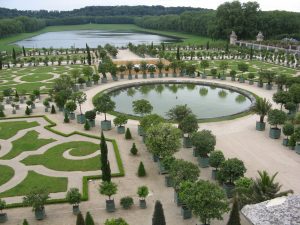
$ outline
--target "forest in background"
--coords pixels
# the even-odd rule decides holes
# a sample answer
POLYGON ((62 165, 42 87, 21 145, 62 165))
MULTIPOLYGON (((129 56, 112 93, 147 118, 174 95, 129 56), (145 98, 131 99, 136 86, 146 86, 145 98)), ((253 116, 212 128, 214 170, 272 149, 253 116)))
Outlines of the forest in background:
POLYGON ((41 29, 47 26, 58 25, 72 25, 92 23, 101 24, 133 24, 145 28, 168 31, 177 31, 209 37, 215 40, 220 39, 227 39, 233 29, 240 39, 254 39, 258 32, 261 30, 267 39, 281 39, 285 37, 300 39, 300 13, 283 11, 261 11, 258 2, 250 2, 242 3, 235 1, 233 2, 226 2, 222 4, 215 10, 199 8, 183 7, 141 6, 91 6, 70 11, 52 11, 42 10, 36 11, 28 10, 24 11, 13 9, 0 8, 0 38, 15 34, 27 32, 33 32, 41 29))

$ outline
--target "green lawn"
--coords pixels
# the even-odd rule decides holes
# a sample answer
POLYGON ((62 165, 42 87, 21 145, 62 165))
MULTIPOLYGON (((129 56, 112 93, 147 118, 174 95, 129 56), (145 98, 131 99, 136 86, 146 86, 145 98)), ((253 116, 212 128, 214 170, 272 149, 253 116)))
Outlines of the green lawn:
POLYGON ((32 90, 37 89, 41 89, 42 92, 45 93, 52 87, 54 81, 53 77, 55 76, 51 73, 62 74, 70 74, 70 71, 75 68, 80 69, 84 67, 81 65, 64 65, 60 66, 53 66, 37 67, 17 68, 13 68, 2 70, 0 71, 0 87, 0 91, 10 88, 15 88, 19 92, 24 90, 28 93, 32 93, 32 90), (16 77, 19 77, 21 81, 25 81, 27 83, 19 83, 12 80, 16 77), (49 81, 44 81, 49 79, 49 81), (1 82, 2 81, 7 81, 5 82, 1 82))
POLYGON ((25 195, 29 193, 33 190, 39 188, 43 188, 49 192, 50 193, 64 192, 67 191, 68 179, 64 177, 50 177, 42 175, 39 174, 33 171, 29 171, 27 177, 19 184, 13 188, 4 192, 0 193, 0 198, 7 197, 21 196, 25 195))
POLYGON ((164 35, 178 37, 183 39, 183 42, 180 44, 196 44, 205 45, 209 41, 212 43, 219 43, 224 44, 224 41, 218 41, 214 42, 209 38, 184 33, 167 31, 163 31, 147 29, 141 28, 135 25, 131 24, 86 24, 82 25, 74 25, 54 26, 50 26, 43 29, 39 31, 30 33, 24 33, 12 36, 5 38, 0 39, 0 48, 2 51, 5 50, 11 51, 13 47, 16 49, 21 50, 19 46, 13 45, 8 45, 11 43, 31 37, 47 32, 55 31, 78 30, 83 30, 90 29, 97 30, 95 29, 110 30, 124 30, 129 31, 127 30, 142 32, 146 32, 164 35))
POLYGON ((18 131, 29 128, 39 126, 39 123, 35 121, 34 122, 20 121, 14 121, 10 122, 0 122, 0 139, 2 139, 6 140, 12 137, 17 134, 18 131))
POLYGON ((10 180, 14 175, 15 173, 13 169, 11 167, 3 165, 0 165, 0 175, 1 173, 0 180, 0 186, 4 184, 10 180))
POLYGON ((13 158, 25 151, 32 151, 36 150, 45 145, 52 142, 57 141, 53 139, 38 139, 39 133, 33 130, 28 132, 24 135, 24 136, 12 142, 13 148, 12 146, 12 150, 9 153, 2 157, 2 159, 8 160, 13 158))
POLYGON ((100 155, 92 158, 81 160, 70 160, 63 157, 63 153, 68 150, 73 149, 71 154, 82 155, 86 155, 84 151, 93 152, 99 149, 99 145, 89 142, 79 141, 71 142, 60 144, 47 150, 44 154, 40 155, 33 155, 26 158, 21 162, 27 165, 42 165, 50 169, 60 171, 94 171, 100 169, 100 155))
POLYGON ((22 76, 23 77, 19 80, 23 81, 28 82, 34 82, 46 80, 50 79, 54 77, 52 74, 43 74, 35 73, 37 74, 22 76))
POLYGON ((91 148, 85 148, 79 147, 81 148, 76 148, 72 149, 69 153, 71 154, 69 155, 76 156, 84 156, 92 154, 98 150, 99 149, 91 148))

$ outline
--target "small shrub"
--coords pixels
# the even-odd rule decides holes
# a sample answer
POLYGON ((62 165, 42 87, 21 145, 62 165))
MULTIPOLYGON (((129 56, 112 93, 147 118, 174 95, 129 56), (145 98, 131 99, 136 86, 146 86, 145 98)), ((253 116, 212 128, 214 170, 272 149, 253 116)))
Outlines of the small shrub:
POLYGON ((132 207, 130 206, 132 206, 134 202, 133 203, 133 198, 128 196, 126 197, 121 198, 120 203, 124 209, 128 209, 132 207))
POLYGON ((138 169, 138 177, 145 177, 146 175, 146 173, 143 162, 140 162, 138 169))
POLYGON ((54 105, 52 105, 51 110, 51 114, 56 114, 56 110, 54 105))
POLYGON ((31 113, 31 111, 27 105, 26 107, 25 114, 28 115, 32 114, 31 113))
POLYGON ((65 112, 64 117, 64 121, 65 123, 69 123, 70 122, 69 117, 67 112, 65 112))
POLYGON ((85 223, 84 219, 82 215, 82 213, 80 213, 77 215, 76 224, 77 225, 85 225, 85 223))
POLYGON ((5 116, 5 115, 3 111, 4 110, 0 110, 0 118, 6 117, 5 116))
POLYGON ((142 199, 144 199, 148 196, 149 192, 149 190, 147 186, 140 186, 139 188, 138 186, 138 191, 137 192, 138 196, 142 199))
POLYGON ((86 119, 84 127, 85 130, 90 130, 90 125, 86 119))
POLYGON ((132 139, 132 136, 129 128, 127 128, 126 131, 125 135, 125 139, 128 140, 132 139))
POLYGON ((132 155, 137 155, 138 149, 137 150, 136 146, 134 142, 130 150, 130 151, 132 155))
POLYGON ((29 225, 28 221, 25 219, 24 218, 23 225, 29 225))
POLYGON ((85 224, 88 225, 95 225, 92 215, 91 216, 90 212, 87 212, 86 215, 85 220, 85 224))

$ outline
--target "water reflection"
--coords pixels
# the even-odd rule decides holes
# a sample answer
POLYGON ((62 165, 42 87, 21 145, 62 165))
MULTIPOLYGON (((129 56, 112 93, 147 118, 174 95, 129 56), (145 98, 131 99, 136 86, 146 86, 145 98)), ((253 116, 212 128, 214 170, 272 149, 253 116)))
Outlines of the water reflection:
POLYGON ((248 109, 252 102, 246 97, 236 92, 225 89, 214 87, 209 90, 208 86, 193 84, 152 84, 150 85, 144 85, 126 88, 121 91, 115 91, 111 93, 112 100, 116 102, 116 111, 134 115, 132 108, 132 102, 139 99, 145 99, 149 101, 153 107, 153 112, 163 117, 168 110, 177 105, 186 105, 192 109, 193 113, 199 118, 212 118, 230 115, 238 113, 248 109))

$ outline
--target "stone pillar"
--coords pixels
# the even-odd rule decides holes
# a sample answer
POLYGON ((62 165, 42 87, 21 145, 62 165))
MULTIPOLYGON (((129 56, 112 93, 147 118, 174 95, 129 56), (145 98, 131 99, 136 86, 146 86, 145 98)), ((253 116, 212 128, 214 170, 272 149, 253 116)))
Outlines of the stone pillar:
POLYGON ((235 45, 236 45, 237 40, 237 36, 233 30, 230 36, 230 44, 235 45))

